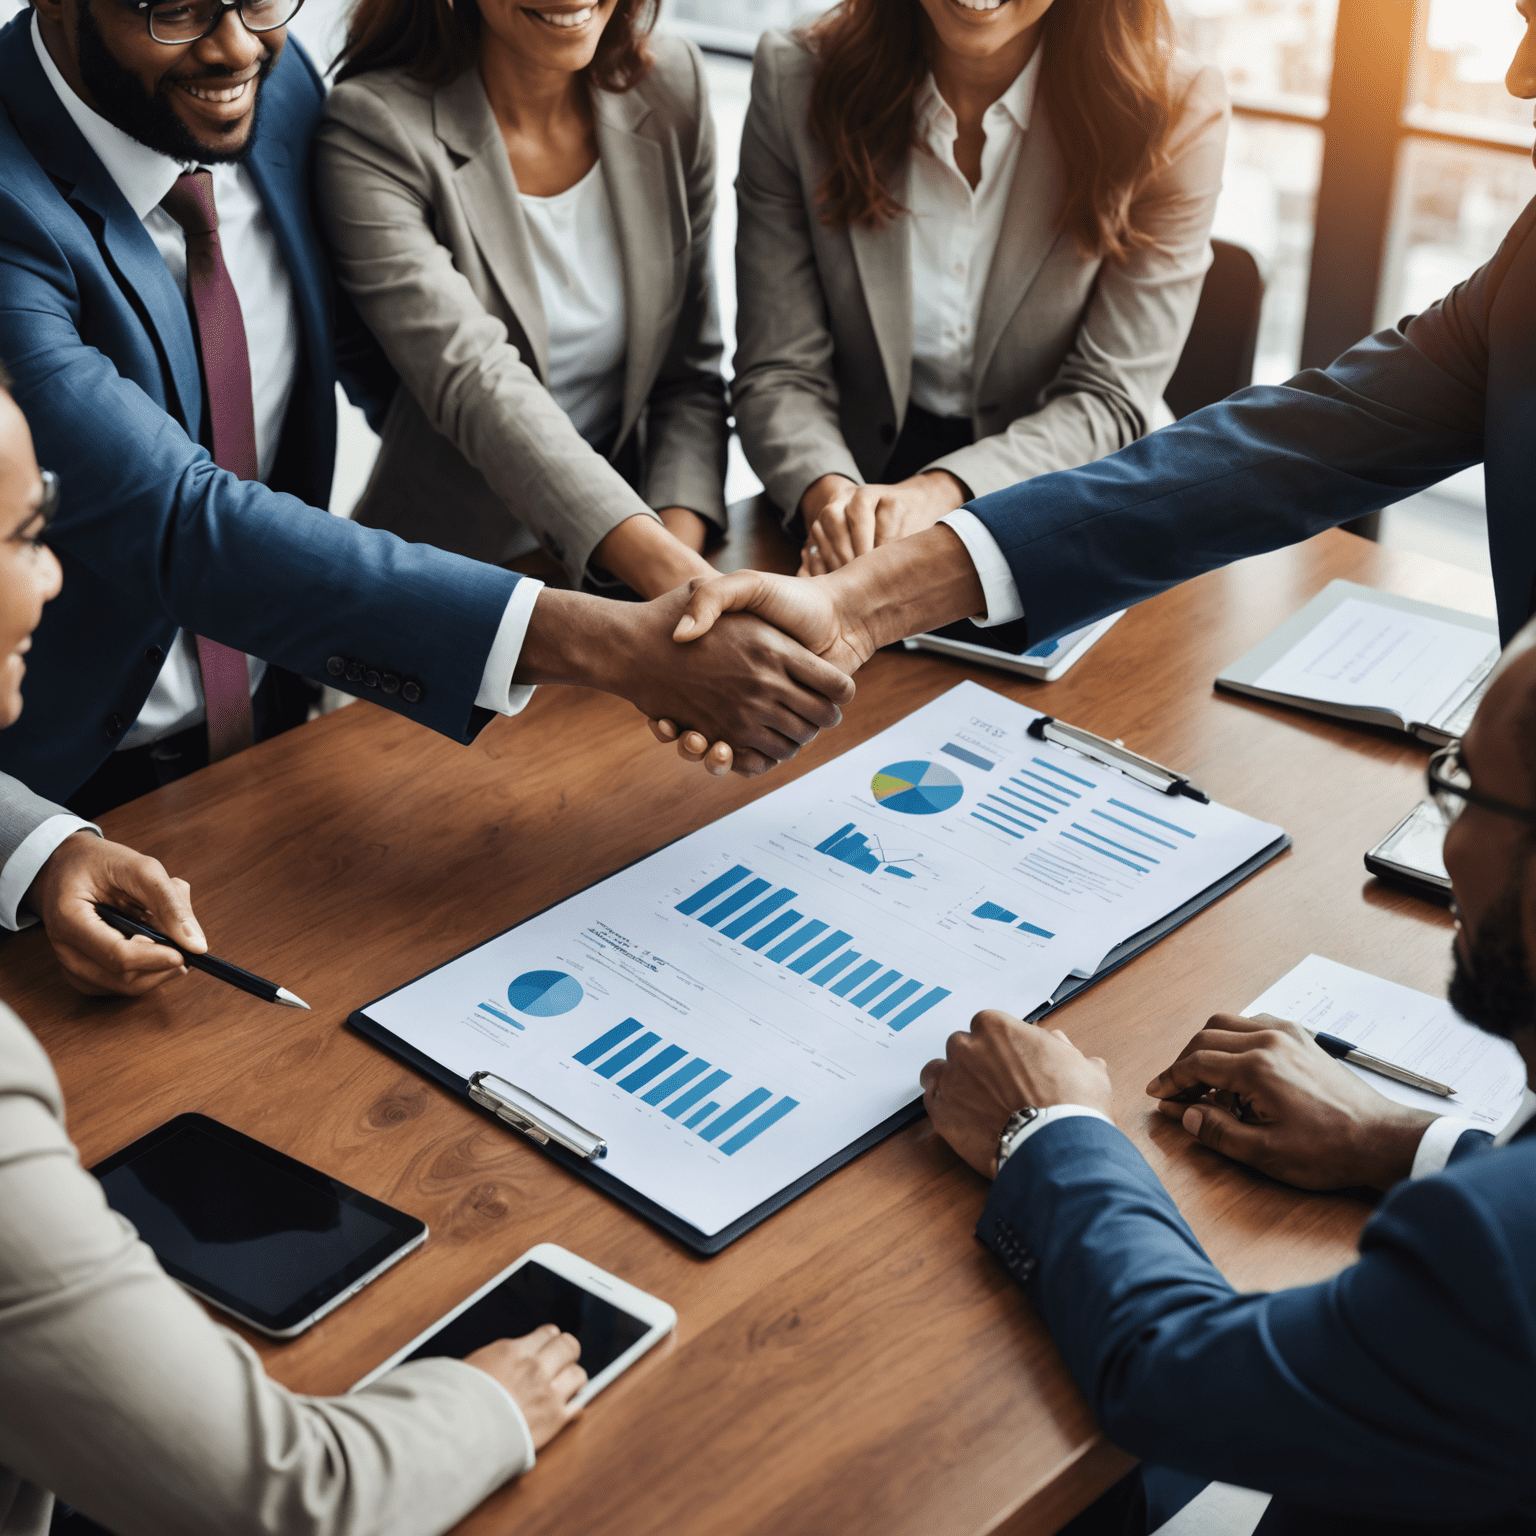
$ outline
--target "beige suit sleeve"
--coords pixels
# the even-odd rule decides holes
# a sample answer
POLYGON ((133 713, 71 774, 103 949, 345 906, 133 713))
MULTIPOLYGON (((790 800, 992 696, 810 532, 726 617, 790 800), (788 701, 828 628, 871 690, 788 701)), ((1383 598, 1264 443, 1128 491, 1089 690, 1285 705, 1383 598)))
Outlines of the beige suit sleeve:
POLYGON ((754 58, 750 105, 743 130, 737 185, 738 223, 736 258, 738 312, 732 403, 745 455, 775 503, 788 515, 797 510, 804 491, 820 476, 836 472, 862 485, 863 476, 841 433, 834 343, 813 242, 812 222, 786 126, 778 62, 792 45, 765 33, 754 58))
POLYGON ((315 150, 320 212, 339 280, 432 426, 447 438, 483 476, 494 494, 549 547, 559 549, 567 569, 579 580, 598 542, 627 517, 653 513, 616 470, 584 440, 513 344, 503 323, 486 309, 433 231, 428 177, 409 132, 382 98, 362 80, 337 86, 330 94, 315 150))
POLYGON ((645 498, 654 509, 681 505, 725 528, 724 486, 729 430, 721 365, 723 353, 711 242, 716 200, 716 136, 701 55, 690 43, 686 50, 691 78, 683 141, 686 151, 688 130, 692 132, 691 156, 684 168, 690 232, 687 278, 680 315, 647 402, 645 498))
POLYGON ((1170 149, 1169 163, 1142 188, 1135 201, 1135 221, 1154 236, 1152 245, 1137 249, 1123 262, 1106 261, 1070 352, 1041 395, 1038 408, 1014 420, 1007 429, 943 457, 929 467, 950 470, 978 497, 1043 473, 1081 465, 1117 451, 1148 432, 1156 405, 1175 369, 1191 326, 1210 259, 1209 236, 1220 188, 1228 123, 1227 98, 1221 76, 1212 65, 1199 69, 1186 92, 1170 149))
POLYGON ((48 1489, 121 1536, 421 1536, 444 1531, 533 1459, 526 1429, 512 1401, 489 1376, 456 1360, 425 1361, 398 1368, 362 1394, 328 1400, 299 1396, 268 1379, 254 1350, 211 1319, 159 1266, 127 1224, 106 1206, 99 1184, 81 1168, 62 1124, 57 1084, 41 1048, 11 1012, 0 1008, 0 1404, 0 1529, 25 1531, 4 1513, 45 1522, 48 1489))

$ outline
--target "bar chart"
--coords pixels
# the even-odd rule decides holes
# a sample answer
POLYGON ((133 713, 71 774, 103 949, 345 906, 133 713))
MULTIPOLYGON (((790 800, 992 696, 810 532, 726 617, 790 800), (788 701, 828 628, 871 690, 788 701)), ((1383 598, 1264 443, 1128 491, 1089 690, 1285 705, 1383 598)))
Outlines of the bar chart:
POLYGON ((675 1120, 707 1142, 718 1143, 720 1152, 731 1157, 798 1107, 799 1101, 786 1095, 764 1109, 773 1095, 766 1087, 752 1088, 727 1108, 721 1108, 732 1074, 676 1045, 668 1044, 634 1018, 627 1018, 573 1054, 574 1060, 675 1120))
POLYGON ((877 834, 865 834, 858 831, 854 822, 848 822, 815 846, 816 851, 864 873, 874 874, 883 868, 884 873, 904 879, 915 878, 912 866, 918 862, 918 855, 894 858, 888 856, 877 834))
POLYGON ((676 910, 721 933, 837 997, 844 998, 899 1033, 947 997, 951 989, 925 984, 849 946, 854 935, 789 906, 798 899, 797 892, 783 887, 770 891, 771 882, 758 877, 746 866, 737 864, 676 904, 676 910))
POLYGON ((1049 939, 1056 937, 1054 933, 1032 923, 1018 919, 1018 914, 992 901, 984 901, 973 910, 971 915, 983 920, 1015 925, 1020 929, 1040 938, 1049 939))

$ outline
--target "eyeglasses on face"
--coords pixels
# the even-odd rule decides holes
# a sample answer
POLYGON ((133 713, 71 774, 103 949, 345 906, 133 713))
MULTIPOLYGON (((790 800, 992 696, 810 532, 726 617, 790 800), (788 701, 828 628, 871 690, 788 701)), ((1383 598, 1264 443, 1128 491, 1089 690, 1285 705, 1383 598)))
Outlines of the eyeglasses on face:
POLYGON ((258 34, 274 30, 291 22, 304 0, 119 0, 126 8, 145 17, 150 37, 164 45, 179 46, 196 42, 216 30, 229 10, 236 10, 246 30, 258 34))
POLYGON ((60 499, 58 477, 51 471, 41 470, 42 493, 37 505, 16 531, 9 536, 11 542, 17 542, 28 546, 35 551, 42 547, 48 531, 53 525, 60 499))
POLYGON ((1428 763, 1427 774, 1429 791, 1447 826, 1456 820, 1469 804, 1536 828, 1536 809, 1517 806, 1484 793, 1473 786, 1471 776, 1462 758, 1460 741, 1454 741, 1433 755, 1428 763))

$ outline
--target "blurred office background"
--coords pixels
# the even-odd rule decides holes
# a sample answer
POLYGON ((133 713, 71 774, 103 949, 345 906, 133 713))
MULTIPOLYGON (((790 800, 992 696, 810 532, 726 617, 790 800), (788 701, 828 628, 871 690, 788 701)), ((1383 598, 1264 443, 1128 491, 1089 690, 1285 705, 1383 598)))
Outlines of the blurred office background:
MULTIPOLYGON (((1524 28, 1510 0, 1169 0, 1183 46, 1224 69, 1235 109, 1215 235, 1246 245, 1259 259, 1268 282, 1255 371, 1256 382, 1278 382, 1302 366, 1325 364, 1361 335, 1426 306, 1485 261, 1536 188, 1531 158, 1533 108, 1506 95, 1502 76, 1524 28)), ((801 0, 663 0, 661 27, 692 37, 706 52, 720 147, 720 201, 716 229, 716 255, 729 363, 735 306, 732 254, 736 215, 731 191, 756 39, 764 28, 792 26, 820 9, 801 0)), ((1481 470, 1476 468, 1384 513, 1379 537, 1477 569, 1487 569, 1481 470)), ((375 441, 359 414, 347 406, 332 510, 349 511, 371 468, 375 441)), ((292 28, 323 68, 335 57, 351 0, 308 0, 292 28)), ((759 485, 733 441, 728 493, 732 500, 755 493, 759 485)), ((0 0, 0 22, 19 8, 18 0, 0 0)))

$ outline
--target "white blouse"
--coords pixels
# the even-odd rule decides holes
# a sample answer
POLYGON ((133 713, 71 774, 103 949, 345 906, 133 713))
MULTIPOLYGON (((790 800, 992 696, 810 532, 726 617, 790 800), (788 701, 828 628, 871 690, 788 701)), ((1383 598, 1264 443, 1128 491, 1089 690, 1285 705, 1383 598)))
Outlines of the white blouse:
POLYGON ((626 348, 623 262, 611 203, 599 160, 577 184, 552 197, 521 196, 548 330, 549 392, 587 442, 606 447, 621 423, 626 348))
POLYGON ((913 355, 910 400, 940 417, 970 417, 973 409, 975 331, 1023 139, 1029 123, 1044 48, 1037 46, 1028 64, 983 116, 984 143, 980 179, 974 190, 958 168, 954 152, 958 129, 957 117, 928 74, 915 103, 918 147, 910 154, 906 204, 909 211, 913 305, 913 355))

